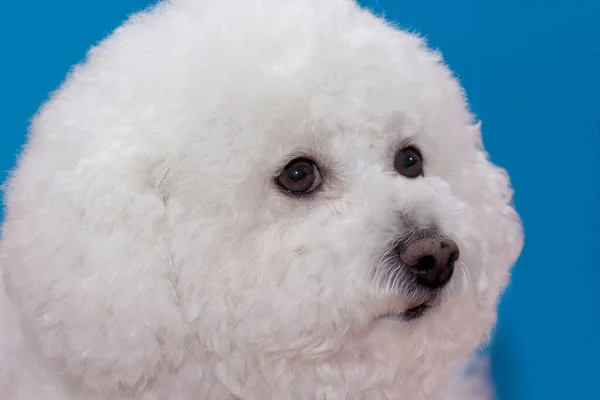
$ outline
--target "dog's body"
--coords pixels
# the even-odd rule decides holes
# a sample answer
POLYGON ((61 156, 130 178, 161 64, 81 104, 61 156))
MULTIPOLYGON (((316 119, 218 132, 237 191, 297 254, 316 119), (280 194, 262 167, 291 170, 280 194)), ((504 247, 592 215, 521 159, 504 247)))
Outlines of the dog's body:
POLYGON ((7 186, 5 219, 0 250, 0 398, 20 400, 179 399, 344 399, 465 400, 468 395, 453 379, 464 362, 485 339, 496 319, 496 303, 522 246, 521 227, 506 174, 489 162, 481 146, 480 130, 469 111, 461 88, 436 53, 428 51, 421 39, 390 26, 348 0, 171 0, 135 17, 98 46, 35 117, 27 146, 7 186))

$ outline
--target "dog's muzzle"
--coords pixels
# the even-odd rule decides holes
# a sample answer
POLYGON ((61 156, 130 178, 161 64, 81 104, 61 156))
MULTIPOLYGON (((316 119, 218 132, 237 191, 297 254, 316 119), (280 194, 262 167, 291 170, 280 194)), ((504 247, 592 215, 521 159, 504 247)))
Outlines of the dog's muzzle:
POLYGON ((436 232, 429 231, 425 232, 413 233, 412 237, 400 238, 389 247, 384 257, 384 284, 389 288, 397 292, 398 298, 408 303, 405 308, 399 310, 394 308, 379 315, 376 319, 411 320, 419 318, 439 302, 442 289, 450 282, 454 272, 456 262, 460 254, 458 245, 451 239, 444 235, 437 234, 436 232))

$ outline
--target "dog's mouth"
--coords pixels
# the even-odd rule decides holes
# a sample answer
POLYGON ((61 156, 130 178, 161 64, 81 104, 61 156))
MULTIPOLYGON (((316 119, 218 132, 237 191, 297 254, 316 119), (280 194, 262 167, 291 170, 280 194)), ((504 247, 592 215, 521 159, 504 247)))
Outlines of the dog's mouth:
POLYGON ((392 311, 384 313, 380 315, 375 319, 379 320, 397 320, 410 321, 415 320, 423 316, 431 306, 423 302, 422 304, 412 307, 401 312, 392 311))

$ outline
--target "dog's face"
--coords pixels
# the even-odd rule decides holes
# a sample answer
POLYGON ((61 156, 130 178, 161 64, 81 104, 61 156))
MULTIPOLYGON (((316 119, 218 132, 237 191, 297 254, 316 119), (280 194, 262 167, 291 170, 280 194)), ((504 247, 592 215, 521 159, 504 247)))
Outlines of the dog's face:
POLYGON ((252 368, 280 372, 280 385, 293 385, 303 375, 330 385, 352 382, 351 374, 379 377, 354 381, 366 387, 419 378, 435 370, 445 377, 485 336, 495 320, 496 302, 523 242, 506 174, 490 164, 481 148, 479 125, 474 124, 459 86, 436 54, 429 52, 420 39, 390 27, 349 2, 323 1, 274 2, 261 10, 246 2, 230 15, 216 5, 209 14, 200 1, 170 2, 122 29, 92 53, 89 63, 73 74, 65 88, 42 111, 35 122, 31 142, 10 184, 2 251, 9 289, 48 356, 61 360, 70 372, 84 376, 94 387, 100 379, 132 385, 165 365, 185 365, 187 357, 203 357, 223 383, 239 375, 238 384, 267 385, 252 368))

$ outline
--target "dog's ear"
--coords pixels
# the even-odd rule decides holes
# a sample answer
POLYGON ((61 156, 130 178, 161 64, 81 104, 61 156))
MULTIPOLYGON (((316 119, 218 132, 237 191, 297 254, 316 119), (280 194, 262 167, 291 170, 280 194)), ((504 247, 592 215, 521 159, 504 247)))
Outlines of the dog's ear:
POLYGON ((165 216, 165 203, 156 174, 156 161, 151 158, 152 152, 141 143, 128 145, 117 140, 110 145, 94 137, 86 144, 76 140, 61 145, 57 138, 64 137, 41 122, 34 124, 32 138, 6 188, 6 212, 0 251, 8 291, 15 302, 24 325, 45 357, 52 359, 55 368, 80 379, 99 390, 118 386, 131 387, 142 384, 156 371, 157 365, 177 365, 183 354, 184 329, 172 280, 170 257, 170 232, 165 216))
POLYGON ((487 261, 489 262, 489 275, 499 274, 494 279, 497 289, 501 290, 507 283, 508 273, 520 254, 523 247, 524 238, 521 220, 513 204, 513 192, 507 172, 493 164, 483 147, 481 135, 481 122, 472 127, 473 142, 476 149, 475 167, 469 173, 476 175, 472 177, 481 193, 474 194, 478 199, 477 216, 480 227, 485 237, 486 255, 493 257, 487 261))

